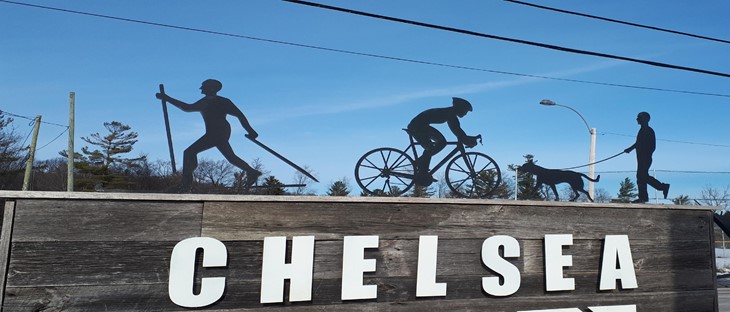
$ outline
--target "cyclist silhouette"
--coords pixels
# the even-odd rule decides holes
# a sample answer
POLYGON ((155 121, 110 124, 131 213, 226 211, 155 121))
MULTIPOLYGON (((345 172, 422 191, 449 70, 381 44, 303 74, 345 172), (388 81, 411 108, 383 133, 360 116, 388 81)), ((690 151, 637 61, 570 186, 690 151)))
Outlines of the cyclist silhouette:
POLYGON ((209 79, 203 82, 200 89, 205 96, 193 104, 188 104, 162 93, 157 93, 156 97, 169 103, 186 112, 200 112, 204 121, 206 131, 204 135, 192 144, 184 151, 183 164, 183 177, 180 192, 190 192, 193 178, 193 173, 198 165, 197 155, 201 152, 216 147, 230 163, 246 172, 245 186, 253 185, 261 174, 247 163, 235 154, 229 143, 231 127, 226 118, 227 114, 238 118, 243 128, 248 132, 247 137, 254 139, 258 136, 257 132, 252 128, 244 114, 239 110, 230 99, 216 95, 222 88, 222 84, 219 80, 209 79))
POLYGON ((423 154, 415 160, 416 169, 417 181, 422 182, 416 184, 431 184, 422 180, 431 180, 428 174, 431 158, 445 148, 447 142, 442 133, 432 126, 434 124, 440 124, 447 123, 449 128, 461 143, 470 148, 476 146, 478 136, 469 136, 461 128, 459 120, 472 110, 472 105, 467 101, 461 98, 453 97, 452 106, 450 107, 428 109, 420 113, 412 119, 407 128, 409 133, 424 149, 423 154))
POLYGON ((646 112, 641 112, 636 116, 637 123, 641 126, 634 144, 623 151, 629 153, 635 149, 637 158, 637 176, 638 199, 633 201, 633 203, 644 203, 648 201, 647 184, 658 190, 661 190, 665 199, 667 198, 670 185, 659 181, 655 178, 649 175, 649 170, 653 160, 652 156, 656 146, 655 132, 648 124, 650 120, 650 115, 646 112))

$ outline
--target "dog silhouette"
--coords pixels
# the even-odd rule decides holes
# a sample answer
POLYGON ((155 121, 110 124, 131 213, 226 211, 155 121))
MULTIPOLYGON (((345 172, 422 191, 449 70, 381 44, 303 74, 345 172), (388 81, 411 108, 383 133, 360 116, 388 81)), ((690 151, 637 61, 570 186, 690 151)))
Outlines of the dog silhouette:
POLYGON ((517 168, 518 170, 532 174, 536 176, 536 187, 539 188, 544 184, 550 186, 555 196, 556 200, 560 200, 556 189, 556 185, 562 183, 568 183, 570 186, 574 194, 570 201, 575 201, 580 196, 579 192, 585 194, 590 201, 593 202, 593 200, 589 194, 584 188, 584 183, 583 178, 593 182, 599 182, 600 175, 593 179, 582 173, 567 170, 549 169, 537 165, 533 162, 528 162, 517 168))

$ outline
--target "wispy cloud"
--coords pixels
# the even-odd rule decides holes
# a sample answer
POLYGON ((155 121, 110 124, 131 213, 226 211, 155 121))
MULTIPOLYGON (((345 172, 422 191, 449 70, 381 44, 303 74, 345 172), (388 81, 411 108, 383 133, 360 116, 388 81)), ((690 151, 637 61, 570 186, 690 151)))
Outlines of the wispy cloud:
MULTIPOLYGON (((257 123, 262 124, 309 116, 333 114, 393 106, 417 100, 435 97, 452 96, 460 96, 513 87, 546 80, 536 77, 521 77, 512 79, 454 86, 423 90, 377 98, 370 98, 355 100, 345 100, 336 104, 331 100, 323 104, 303 106, 257 117, 257 123)), ((564 78, 579 74, 598 71, 617 66, 623 63, 615 61, 595 63, 589 66, 536 75, 547 77, 564 78)))

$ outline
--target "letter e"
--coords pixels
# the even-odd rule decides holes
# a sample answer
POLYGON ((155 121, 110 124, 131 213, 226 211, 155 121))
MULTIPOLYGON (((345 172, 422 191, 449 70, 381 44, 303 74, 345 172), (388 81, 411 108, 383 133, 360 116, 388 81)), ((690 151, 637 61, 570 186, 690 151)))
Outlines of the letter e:
POLYGON ((546 291, 560 291, 575 290, 575 282, 573 278, 564 278, 562 268, 572 266, 572 255, 563 255, 562 250, 563 246, 573 245, 573 238, 572 234, 556 234, 554 235, 546 235, 544 240, 545 264, 546 291))
POLYGON ((345 236, 343 244, 343 264, 342 281, 341 300, 348 300, 373 299, 377 298, 377 285, 363 285, 363 272, 375 272, 376 268, 376 259, 364 259, 364 248, 378 248, 379 240, 379 236, 345 236))

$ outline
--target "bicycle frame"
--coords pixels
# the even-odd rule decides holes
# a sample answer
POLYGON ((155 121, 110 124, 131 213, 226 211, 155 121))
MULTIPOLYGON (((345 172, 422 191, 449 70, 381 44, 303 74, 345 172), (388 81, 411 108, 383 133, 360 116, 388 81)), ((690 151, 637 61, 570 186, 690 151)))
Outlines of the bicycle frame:
MULTIPOLYGON (((431 176, 437 171, 458 153, 462 154, 466 153, 465 147, 462 142, 456 141, 446 142, 446 145, 455 145, 454 149, 450 152, 428 172, 431 176)), ((406 154, 408 150, 411 150, 415 160, 419 158, 416 147, 422 144, 417 143, 409 133, 410 144, 403 150, 406 154)), ((473 168, 469 168, 470 172, 474 170, 473 168)))

